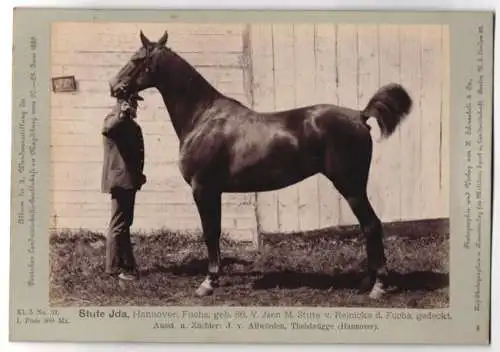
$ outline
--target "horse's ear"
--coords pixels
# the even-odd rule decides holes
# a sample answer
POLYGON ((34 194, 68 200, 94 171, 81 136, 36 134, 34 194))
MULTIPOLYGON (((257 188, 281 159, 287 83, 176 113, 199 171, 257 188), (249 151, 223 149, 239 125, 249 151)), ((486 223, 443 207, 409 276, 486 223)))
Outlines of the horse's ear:
POLYGON ((167 43, 168 37, 168 33, 169 32, 165 31, 161 38, 158 40, 158 44, 159 46, 163 46, 167 43))
POLYGON ((142 30, 140 32, 140 39, 142 43, 143 47, 147 48, 148 47, 152 44, 151 43, 149 39, 145 36, 142 30))

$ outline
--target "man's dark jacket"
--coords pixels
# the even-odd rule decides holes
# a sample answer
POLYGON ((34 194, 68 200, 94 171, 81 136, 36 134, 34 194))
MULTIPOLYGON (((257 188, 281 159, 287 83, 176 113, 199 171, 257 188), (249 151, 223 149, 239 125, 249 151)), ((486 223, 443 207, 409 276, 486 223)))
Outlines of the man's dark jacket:
POLYGON ((134 120, 126 116, 122 116, 118 105, 116 106, 111 113, 107 115, 104 121, 102 132, 104 139, 104 156, 102 176, 102 184, 101 189, 103 193, 111 193, 111 190, 115 188, 130 189, 139 189, 145 183, 146 179, 143 173, 144 165, 144 142, 141 128, 134 120))

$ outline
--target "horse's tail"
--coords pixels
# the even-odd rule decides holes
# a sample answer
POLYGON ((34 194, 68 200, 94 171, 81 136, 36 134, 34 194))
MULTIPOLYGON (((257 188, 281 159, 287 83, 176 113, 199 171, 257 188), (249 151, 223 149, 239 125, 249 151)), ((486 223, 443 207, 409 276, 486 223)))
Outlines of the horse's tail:
POLYGON ((388 137, 394 132, 396 128, 409 113, 412 107, 412 99, 403 87, 397 84, 391 83, 382 87, 375 93, 361 113, 365 122, 371 117, 376 118, 383 137, 388 137))

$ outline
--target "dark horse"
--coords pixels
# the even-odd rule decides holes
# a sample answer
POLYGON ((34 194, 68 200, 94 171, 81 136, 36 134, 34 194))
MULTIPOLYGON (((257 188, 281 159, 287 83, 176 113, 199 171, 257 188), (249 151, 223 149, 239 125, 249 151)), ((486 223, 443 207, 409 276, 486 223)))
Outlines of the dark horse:
POLYGON ((286 187, 319 173, 325 175, 346 200, 359 222, 366 241, 366 248, 369 285, 371 298, 379 298, 385 292, 388 272, 384 250, 382 225, 367 197, 367 184, 372 154, 372 139, 367 121, 371 116, 377 120, 383 136, 389 137, 411 109, 412 100, 405 90, 398 84, 387 84, 376 92, 363 110, 324 104, 298 108, 291 110, 266 113, 253 111, 237 101, 222 94, 209 83, 186 61, 166 46, 168 35, 166 31, 157 43, 149 41, 141 30, 140 37, 142 44, 129 61, 110 82, 112 97, 124 97, 154 86, 161 94, 180 142, 180 170, 184 179, 190 186, 201 220, 203 234, 208 253, 208 274, 195 293, 200 296, 210 295, 217 286, 220 274, 221 195, 225 192, 259 192, 275 190, 286 187))

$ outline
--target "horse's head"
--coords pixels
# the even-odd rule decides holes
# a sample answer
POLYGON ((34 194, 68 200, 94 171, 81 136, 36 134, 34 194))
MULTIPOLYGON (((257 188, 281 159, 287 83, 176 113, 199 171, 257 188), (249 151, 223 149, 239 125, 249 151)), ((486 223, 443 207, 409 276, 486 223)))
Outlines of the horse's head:
POLYGON ((164 48, 168 39, 168 34, 166 30, 161 38, 156 43, 149 40, 141 31, 140 33, 141 47, 134 53, 130 59, 119 71, 114 78, 110 79, 110 86, 111 96, 116 97, 125 97, 143 90, 154 86, 157 78, 158 62, 159 55, 164 48))

